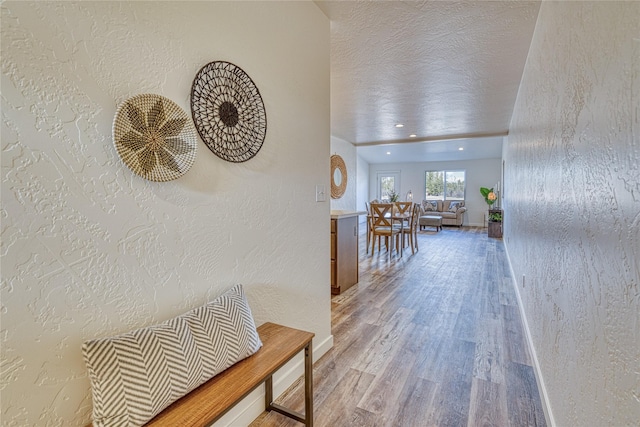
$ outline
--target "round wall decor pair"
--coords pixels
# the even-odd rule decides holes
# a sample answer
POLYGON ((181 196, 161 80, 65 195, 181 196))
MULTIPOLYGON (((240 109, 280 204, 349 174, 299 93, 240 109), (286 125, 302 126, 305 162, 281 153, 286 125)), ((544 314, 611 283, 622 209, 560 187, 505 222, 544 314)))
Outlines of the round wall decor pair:
POLYGON ((177 178, 187 172, 194 162, 197 144, 196 131, 210 150, 219 157, 230 162, 244 162, 254 157, 262 147, 266 134, 266 113, 260 93, 252 80, 242 69, 228 62, 214 61, 202 67, 195 77, 191 92, 192 123, 181 108, 168 98, 152 94, 137 95, 122 103, 117 110, 113 127, 113 137, 118 153, 125 164, 133 171, 144 178, 155 181, 168 181, 177 178))

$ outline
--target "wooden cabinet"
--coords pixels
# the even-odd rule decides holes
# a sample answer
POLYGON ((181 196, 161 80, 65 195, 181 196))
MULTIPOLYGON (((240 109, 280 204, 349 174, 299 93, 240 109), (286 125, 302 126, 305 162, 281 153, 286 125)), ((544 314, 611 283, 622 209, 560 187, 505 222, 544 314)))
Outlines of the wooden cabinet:
POLYGON ((358 216, 352 216, 333 218, 331 220, 331 294, 339 294, 358 282, 358 216))

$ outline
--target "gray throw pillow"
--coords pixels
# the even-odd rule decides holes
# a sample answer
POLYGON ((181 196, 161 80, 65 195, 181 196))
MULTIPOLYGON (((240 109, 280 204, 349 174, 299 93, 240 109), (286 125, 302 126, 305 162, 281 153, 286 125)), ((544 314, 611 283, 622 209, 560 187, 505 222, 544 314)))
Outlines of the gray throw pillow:
POLYGON ((241 285, 237 285, 219 297, 207 304, 168 321, 113 337, 86 341, 81 348, 88 369, 92 392, 94 426, 142 426, 169 405, 233 364, 255 353, 262 345, 254 323, 250 309, 241 285))
POLYGON ((423 201, 423 207, 424 211, 437 211, 437 201, 423 201))

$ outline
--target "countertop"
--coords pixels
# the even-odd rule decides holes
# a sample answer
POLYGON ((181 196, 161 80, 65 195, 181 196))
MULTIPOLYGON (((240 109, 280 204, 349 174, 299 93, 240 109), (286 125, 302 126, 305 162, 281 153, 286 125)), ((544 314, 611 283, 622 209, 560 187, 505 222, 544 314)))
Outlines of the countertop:
POLYGON ((366 215, 367 213, 366 211, 362 211, 342 210, 331 210, 331 219, 338 219, 345 218, 362 215, 366 215))

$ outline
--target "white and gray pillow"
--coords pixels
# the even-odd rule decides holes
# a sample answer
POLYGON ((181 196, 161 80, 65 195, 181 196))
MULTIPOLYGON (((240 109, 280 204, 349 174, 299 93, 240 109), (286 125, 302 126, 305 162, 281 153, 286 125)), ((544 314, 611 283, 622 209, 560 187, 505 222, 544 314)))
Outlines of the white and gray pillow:
POLYGON ((241 285, 237 285, 219 297, 207 304, 163 323, 113 337, 86 341, 82 348, 91 383, 93 402, 93 421, 95 427, 108 426, 142 426, 169 405, 233 364, 255 353, 262 345, 245 295, 241 285))
POLYGON ((461 202, 457 201, 452 201, 450 203, 448 211, 451 212, 455 213, 461 207, 461 202))
POLYGON ((423 203, 423 210, 426 211, 437 211, 437 201, 430 201, 424 200, 423 203))

